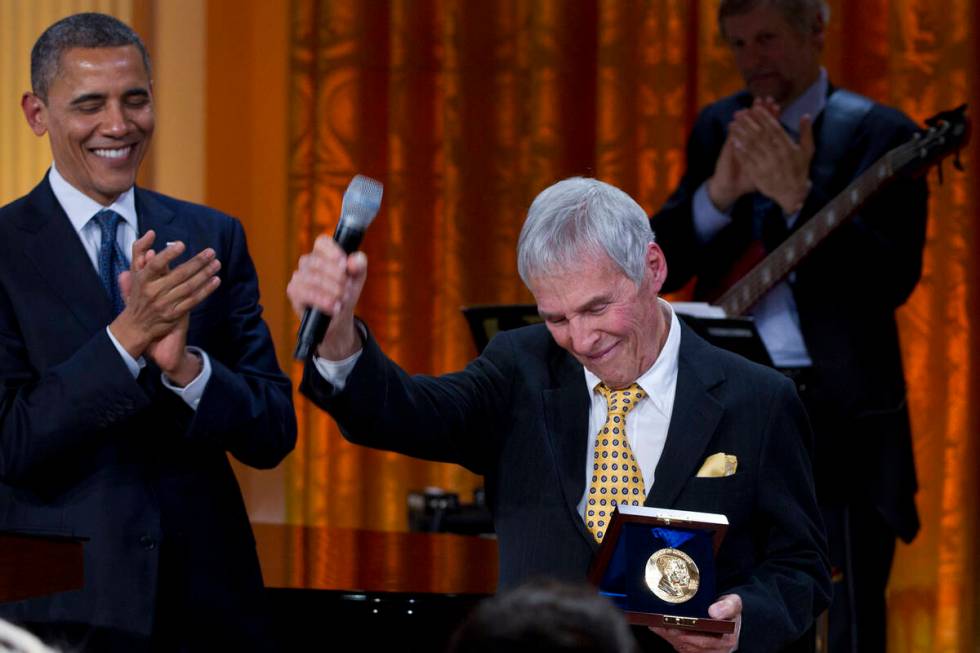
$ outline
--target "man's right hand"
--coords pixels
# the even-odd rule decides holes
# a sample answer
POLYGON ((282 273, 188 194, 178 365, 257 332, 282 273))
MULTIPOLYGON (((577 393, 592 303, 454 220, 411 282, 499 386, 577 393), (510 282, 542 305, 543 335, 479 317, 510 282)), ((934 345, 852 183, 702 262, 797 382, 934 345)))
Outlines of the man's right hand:
POLYGON ((134 265, 126 274, 126 308, 109 326, 114 337, 134 359, 142 356, 149 346, 168 334, 198 305, 218 287, 219 279, 216 275, 220 267, 213 249, 207 248, 176 268, 170 269, 170 264, 185 251, 185 245, 180 242, 171 243, 156 256, 146 257, 156 237, 151 229, 133 244, 133 261, 146 262, 142 266, 134 265))
POLYGON ((308 306, 332 317, 329 327, 317 350, 317 355, 325 360, 339 361, 349 357, 361 349, 362 343, 354 322, 354 310, 367 277, 367 257, 360 251, 347 256, 332 238, 322 235, 315 240, 313 251, 300 258, 298 266, 287 287, 287 294, 297 315, 301 316, 308 306))
POLYGON ((799 143, 793 140, 763 101, 757 100, 753 107, 738 114, 729 127, 729 133, 734 136, 735 149, 741 168, 752 180, 759 193, 779 204, 785 216, 797 213, 802 207, 810 190, 809 170, 815 147, 812 128, 812 121, 809 115, 802 116, 799 125, 799 143))
MULTIPOLYGON (((760 190, 743 164, 739 163, 737 136, 730 128, 717 161, 713 175, 706 181, 706 188, 710 200, 719 211, 727 213, 740 197, 760 190)), ((753 103, 752 108, 765 111, 777 119, 781 110, 778 104, 771 98, 757 98, 753 103)), ((733 124, 753 109, 747 108, 734 112, 733 124)))
POLYGON ((739 164, 736 156, 734 138, 729 132, 724 143, 715 167, 714 174, 706 181, 706 189, 710 200, 720 212, 727 213, 735 202, 742 196, 755 191, 755 186, 739 164))

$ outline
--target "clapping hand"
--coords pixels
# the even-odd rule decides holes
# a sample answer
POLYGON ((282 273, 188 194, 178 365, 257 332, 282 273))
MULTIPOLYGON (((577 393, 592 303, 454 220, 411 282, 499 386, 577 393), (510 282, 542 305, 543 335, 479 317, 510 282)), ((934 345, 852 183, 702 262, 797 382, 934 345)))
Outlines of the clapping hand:
POLYGON ((206 299, 220 285, 220 278, 216 276, 221 267, 213 249, 208 248, 171 270, 170 264, 185 251, 185 245, 181 242, 168 243, 166 248, 157 253, 151 248, 156 235, 151 229, 134 243, 130 270, 122 273, 119 278, 120 288, 126 303, 125 309, 110 326, 113 335, 134 358, 144 355, 153 360, 176 385, 183 386, 195 378, 202 367, 198 357, 185 350, 190 311, 206 299))

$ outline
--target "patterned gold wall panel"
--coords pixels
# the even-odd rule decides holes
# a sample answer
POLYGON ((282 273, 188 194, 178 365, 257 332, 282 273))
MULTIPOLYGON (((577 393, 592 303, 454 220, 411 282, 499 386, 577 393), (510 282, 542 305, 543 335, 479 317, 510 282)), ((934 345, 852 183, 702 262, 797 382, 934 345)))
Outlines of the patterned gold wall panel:
POLYGON ((164 0, 152 3, 152 42, 147 44, 153 58, 154 96, 156 123, 153 144, 143 164, 144 172, 151 171, 154 190, 197 203, 205 202, 206 168, 205 150, 207 87, 206 49, 207 39, 206 3, 199 0, 164 0))

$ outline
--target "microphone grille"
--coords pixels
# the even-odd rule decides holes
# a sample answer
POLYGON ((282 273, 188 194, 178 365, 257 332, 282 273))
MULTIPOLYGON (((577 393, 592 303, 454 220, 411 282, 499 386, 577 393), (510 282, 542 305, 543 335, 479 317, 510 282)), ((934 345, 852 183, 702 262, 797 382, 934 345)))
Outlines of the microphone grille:
POLYGON ((377 180, 361 175, 355 175, 344 193, 341 210, 341 220, 351 227, 363 231, 373 220, 380 208, 383 192, 383 184, 377 180))

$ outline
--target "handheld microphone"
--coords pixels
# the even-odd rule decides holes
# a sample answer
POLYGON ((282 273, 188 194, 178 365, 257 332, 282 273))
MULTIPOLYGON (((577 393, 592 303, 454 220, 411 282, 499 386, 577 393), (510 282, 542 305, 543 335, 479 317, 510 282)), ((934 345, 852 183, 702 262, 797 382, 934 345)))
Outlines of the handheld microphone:
MULTIPOLYGON (((383 191, 382 183, 363 175, 356 175, 349 184, 343 196, 341 215, 333 236, 334 241, 349 255, 358 249, 365 231, 376 215, 380 207, 383 191)), ((293 355, 296 360, 305 361, 318 344, 322 341, 330 322, 330 316, 322 313, 315 308, 307 307, 304 311, 298 333, 296 346, 293 355)))

